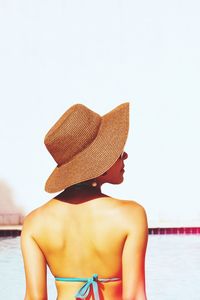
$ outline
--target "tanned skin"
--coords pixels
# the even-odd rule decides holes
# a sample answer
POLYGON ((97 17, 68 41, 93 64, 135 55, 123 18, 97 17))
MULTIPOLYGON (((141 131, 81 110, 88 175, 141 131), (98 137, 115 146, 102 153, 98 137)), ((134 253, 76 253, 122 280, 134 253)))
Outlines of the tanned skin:
MULTIPOLYGON (((23 257, 26 280, 26 290, 24 300, 48 300, 47 285, 47 264, 54 277, 90 277, 96 272, 100 278, 118 277, 122 279, 114 282, 99 283, 100 300, 147 300, 145 288, 145 257, 148 238, 148 227, 145 209, 137 201, 116 199, 101 192, 101 187, 103 183, 119 184, 123 182, 124 176, 124 161, 128 158, 128 153, 124 152, 111 168, 102 175, 95 179, 97 186, 88 185, 78 189, 68 188, 48 202, 29 213, 24 220, 21 236, 21 248, 23 257)), ((57 300, 74 300, 76 291, 85 283, 79 282, 67 282, 55 281, 57 292, 57 300)), ((93 300, 92 293, 90 293, 86 300, 93 300)))

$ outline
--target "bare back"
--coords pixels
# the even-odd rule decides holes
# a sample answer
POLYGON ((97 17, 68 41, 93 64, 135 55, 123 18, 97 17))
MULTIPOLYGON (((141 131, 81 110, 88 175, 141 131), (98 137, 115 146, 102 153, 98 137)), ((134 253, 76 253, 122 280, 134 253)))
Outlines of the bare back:
MULTIPOLYGON (((101 278, 122 277, 122 264, 121 260, 124 243, 127 235, 127 231, 126 216, 122 207, 127 206, 127 201, 123 201, 108 197, 94 199, 78 204, 73 204, 53 199, 40 208, 41 223, 37 225, 38 230, 35 231, 34 237, 44 254, 53 276, 62 277, 91 277, 92 273, 97 273, 101 278)), ((69 299, 74 299, 74 294, 83 283, 78 283, 56 282, 58 293, 58 300, 66 299, 67 294, 69 299)), ((105 299, 121 299, 121 282, 109 282, 104 284, 104 293, 105 299)))

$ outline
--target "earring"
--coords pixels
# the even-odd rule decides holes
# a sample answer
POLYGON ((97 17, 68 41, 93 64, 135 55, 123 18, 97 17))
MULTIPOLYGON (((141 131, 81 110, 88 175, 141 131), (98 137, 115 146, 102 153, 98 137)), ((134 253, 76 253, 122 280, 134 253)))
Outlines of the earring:
POLYGON ((96 187, 97 186, 97 182, 93 181, 95 182, 92 182, 92 187, 96 187))

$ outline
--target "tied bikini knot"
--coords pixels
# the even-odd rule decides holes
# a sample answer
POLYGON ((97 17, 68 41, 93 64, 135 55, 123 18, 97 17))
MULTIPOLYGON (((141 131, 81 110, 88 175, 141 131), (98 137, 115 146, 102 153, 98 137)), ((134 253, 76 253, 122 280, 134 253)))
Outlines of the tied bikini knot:
POLYGON ((98 281, 98 274, 93 274, 92 278, 94 282, 95 281, 98 281))
POLYGON ((100 300, 98 288, 98 282, 97 284, 98 278, 98 274, 93 274, 92 277, 88 278, 87 282, 80 288, 76 295, 75 294, 76 299, 86 299, 89 294, 91 286, 92 286, 94 294, 94 300, 100 300))

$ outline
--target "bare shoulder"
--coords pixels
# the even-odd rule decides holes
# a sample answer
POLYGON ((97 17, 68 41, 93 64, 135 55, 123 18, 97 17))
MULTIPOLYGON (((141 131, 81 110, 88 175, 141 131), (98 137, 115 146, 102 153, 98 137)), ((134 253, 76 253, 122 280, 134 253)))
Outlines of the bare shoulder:
POLYGON ((127 215, 127 217, 129 216, 133 216, 146 217, 146 211, 144 207, 139 203, 133 200, 124 200, 124 209, 127 215))
POLYGON ((145 208, 139 203, 133 200, 119 200, 120 209, 124 219, 127 226, 127 227, 134 228, 137 230, 139 227, 140 229, 142 228, 145 230, 147 230, 148 226, 147 216, 145 208))
POLYGON ((148 223, 146 211, 144 207, 140 204, 136 202, 128 201, 127 207, 126 210, 127 219, 132 229, 133 230, 137 231, 141 231, 147 235, 148 233, 148 223))
POLYGON ((44 213, 44 206, 41 206, 33 210, 26 215, 24 219, 22 228, 22 232, 28 232, 30 233, 35 231, 35 229, 40 228, 41 228, 41 224, 45 222, 44 213))
POLYGON ((125 200, 114 198, 112 198, 119 202, 119 204, 127 214, 134 214, 132 213, 139 214, 146 214, 145 208, 139 203, 134 200, 125 200))

